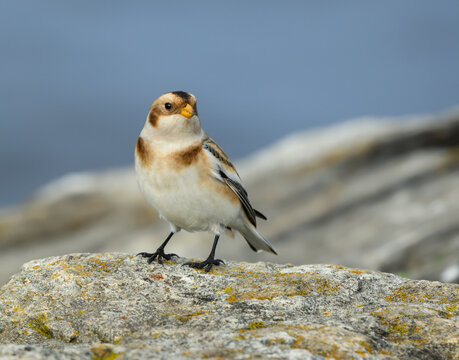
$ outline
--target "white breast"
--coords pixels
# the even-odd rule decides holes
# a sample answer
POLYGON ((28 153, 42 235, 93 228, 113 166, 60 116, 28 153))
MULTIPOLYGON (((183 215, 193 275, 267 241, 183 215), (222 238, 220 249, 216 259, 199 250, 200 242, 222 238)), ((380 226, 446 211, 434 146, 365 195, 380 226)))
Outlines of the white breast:
POLYGON ((160 215, 176 227, 189 231, 209 231, 220 234, 226 226, 230 226, 237 221, 240 215, 240 207, 219 194, 212 188, 204 185, 203 178, 210 176, 210 168, 207 175, 202 168, 192 165, 178 170, 156 156, 153 164, 145 169, 136 161, 136 173, 139 186, 145 198, 150 205, 157 210, 160 215))

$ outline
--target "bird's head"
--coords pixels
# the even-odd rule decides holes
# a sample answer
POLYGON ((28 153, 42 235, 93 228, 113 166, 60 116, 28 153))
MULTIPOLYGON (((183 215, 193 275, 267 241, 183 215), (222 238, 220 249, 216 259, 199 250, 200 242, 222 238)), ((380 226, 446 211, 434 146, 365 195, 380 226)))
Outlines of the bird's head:
POLYGON ((200 134, 201 130, 200 121, 197 113, 196 102, 196 97, 189 93, 182 91, 175 91, 173 92, 165 93, 155 100, 151 106, 150 111, 148 115, 147 122, 153 129, 154 135, 165 137, 182 137, 200 134))

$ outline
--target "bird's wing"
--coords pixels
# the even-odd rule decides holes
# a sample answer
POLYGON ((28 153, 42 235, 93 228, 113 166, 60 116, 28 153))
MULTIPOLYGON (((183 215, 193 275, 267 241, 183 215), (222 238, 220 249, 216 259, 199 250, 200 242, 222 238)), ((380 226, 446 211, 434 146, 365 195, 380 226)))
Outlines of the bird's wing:
POLYGON ((208 151, 216 160, 221 163, 221 165, 228 169, 231 172, 235 173, 239 179, 239 176, 236 170, 226 154, 224 152, 207 134, 205 134, 203 140, 202 145, 203 149, 208 151))
POLYGON ((256 227, 256 216, 266 220, 265 216, 256 210, 254 210, 249 201, 247 192, 242 185, 238 174, 236 170, 226 154, 223 151, 208 135, 205 135, 202 145, 203 149, 209 153, 214 160, 213 176, 218 180, 224 183, 236 194, 240 201, 244 211, 249 221, 256 227))

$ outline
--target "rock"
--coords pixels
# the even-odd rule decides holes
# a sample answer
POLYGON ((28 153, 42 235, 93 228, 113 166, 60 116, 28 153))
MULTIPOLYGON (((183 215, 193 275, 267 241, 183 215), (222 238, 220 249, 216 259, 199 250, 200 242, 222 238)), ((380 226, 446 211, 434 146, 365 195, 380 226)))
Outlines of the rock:
MULTIPOLYGON (((254 206, 268 216, 269 222, 259 221, 259 229, 277 249, 279 256, 253 253, 239 236, 235 240, 222 237, 216 255, 232 260, 289 262, 294 264, 327 263, 387 271, 412 278, 459 282, 459 190, 459 110, 445 114, 407 119, 360 119, 323 129, 293 135, 236 163, 254 206)), ((132 253, 155 250, 168 234, 168 225, 163 221, 158 221, 154 211, 145 203, 137 187, 132 168, 68 175, 49 184, 38 192, 28 203, 3 211, 0 215, 0 283, 5 283, 10 275, 18 271, 21 264, 31 259, 74 252, 108 252, 118 251, 132 253)), ((180 232, 172 238, 167 250, 183 256, 205 258, 211 249, 212 235, 180 232)))
POLYGON ((327 357, 354 359, 451 359, 459 357, 459 308, 459 285, 410 280, 384 273, 347 268, 333 265, 308 265, 298 266, 263 263, 229 263, 216 268, 208 273, 182 266, 184 259, 162 265, 146 263, 145 259, 121 254, 75 254, 30 261, 0 291, 0 357, 14 359, 25 358, 86 359, 149 359, 229 358, 238 359, 259 358, 322 359, 327 357))

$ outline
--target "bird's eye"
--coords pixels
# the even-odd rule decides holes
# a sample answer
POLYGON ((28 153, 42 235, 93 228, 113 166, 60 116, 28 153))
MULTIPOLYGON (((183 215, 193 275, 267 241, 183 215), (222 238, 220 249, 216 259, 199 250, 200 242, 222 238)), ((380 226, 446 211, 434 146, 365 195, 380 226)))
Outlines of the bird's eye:
POLYGON ((171 103, 165 103, 165 108, 168 110, 170 110, 172 107, 171 103))

